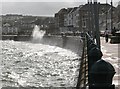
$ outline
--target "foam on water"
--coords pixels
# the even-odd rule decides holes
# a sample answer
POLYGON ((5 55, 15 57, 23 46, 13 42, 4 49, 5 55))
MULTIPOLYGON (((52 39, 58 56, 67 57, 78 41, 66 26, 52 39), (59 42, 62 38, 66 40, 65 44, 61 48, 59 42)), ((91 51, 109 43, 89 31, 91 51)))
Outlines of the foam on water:
POLYGON ((9 41, 11 40, 4 41, 0 41, 0 42, 2 45, 2 65, 1 65, 3 70, 1 75, 2 77, 1 81, 2 79, 3 86, 15 86, 13 87, 21 86, 25 87, 29 86, 40 87, 51 87, 49 86, 58 87, 75 87, 76 85, 78 75, 79 61, 79 56, 73 52, 69 50, 64 49, 59 47, 42 44, 41 44, 38 42, 40 42, 45 34, 45 31, 40 30, 39 26, 36 25, 33 30, 32 38, 33 37, 32 43, 21 42, 9 41), (34 42, 37 42, 40 44, 34 44, 34 42))
POLYGON ((22 87, 32 86, 37 87, 35 86, 48 87, 52 86, 55 87, 61 87, 59 86, 66 87, 75 87, 76 85, 78 73, 79 63, 79 56, 71 51, 69 50, 63 49, 59 47, 46 45, 40 44, 28 43, 24 42, 6 41, 2 41, 0 42, 2 45, 2 65, 1 63, 2 69, 2 74, 1 72, 3 86, 24 86, 22 87))

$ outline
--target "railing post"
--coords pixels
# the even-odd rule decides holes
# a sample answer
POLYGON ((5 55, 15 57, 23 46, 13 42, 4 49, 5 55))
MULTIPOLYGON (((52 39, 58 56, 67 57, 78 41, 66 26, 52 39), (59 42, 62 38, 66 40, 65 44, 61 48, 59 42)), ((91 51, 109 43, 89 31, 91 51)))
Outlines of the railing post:
POLYGON ((90 71, 93 64, 100 59, 101 59, 102 55, 103 55, 99 48, 96 46, 94 47, 89 50, 88 51, 88 81, 90 85, 92 80, 92 79, 90 75, 90 71))
POLYGON ((92 80, 91 79, 91 84, 89 85, 89 89, 115 89, 115 85, 112 85, 112 79, 115 73, 115 70, 113 66, 109 63, 101 59, 97 61, 92 67, 90 71, 90 75, 92 80))
POLYGON ((112 85, 112 79, 115 73, 115 70, 113 66, 109 63, 101 59, 103 55, 101 51, 98 47, 94 42, 90 36, 88 35, 90 34, 86 34, 87 42, 87 47, 88 63, 88 79, 89 89, 115 89, 115 85, 112 85))

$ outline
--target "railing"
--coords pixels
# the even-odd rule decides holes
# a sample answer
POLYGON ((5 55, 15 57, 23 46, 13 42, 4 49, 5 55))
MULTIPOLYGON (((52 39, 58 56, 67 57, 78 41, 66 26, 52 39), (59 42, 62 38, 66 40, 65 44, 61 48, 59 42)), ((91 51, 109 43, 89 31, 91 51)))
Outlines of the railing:
POLYGON ((87 33, 86 33, 83 39, 83 50, 81 60, 79 73, 78 80, 77 84, 76 89, 115 89, 114 83, 113 85, 112 83, 112 79, 115 73, 115 70, 113 66, 109 63, 102 59, 101 59, 103 55, 98 45, 97 46, 93 38, 87 33))
POLYGON ((82 56, 80 62, 81 60, 80 66, 79 75, 77 85, 77 89, 85 89, 88 84, 88 64, 87 51, 87 45, 86 41, 87 43, 86 39, 87 41, 86 37, 83 37, 83 49, 82 56))

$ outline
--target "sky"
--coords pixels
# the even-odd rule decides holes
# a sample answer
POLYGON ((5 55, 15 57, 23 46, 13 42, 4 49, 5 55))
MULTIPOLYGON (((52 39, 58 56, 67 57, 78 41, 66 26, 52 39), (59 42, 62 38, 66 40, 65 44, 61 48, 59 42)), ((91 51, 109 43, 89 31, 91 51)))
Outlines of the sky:
MULTIPOLYGON (((76 7, 80 6, 78 5, 83 5, 88 2, 86 1, 88 0, 0 0, 0 7, 3 9, 0 9, 0 13, 1 12, 0 14, 19 14, 27 15, 42 16, 54 16, 54 14, 58 12, 61 8, 76 7)), ((116 6, 117 4, 120 0, 113 0, 114 5, 116 6)), ((98 2, 105 3, 106 1, 106 0, 98 0, 98 2)), ((107 2, 110 3, 111 0, 107 0, 107 2)))

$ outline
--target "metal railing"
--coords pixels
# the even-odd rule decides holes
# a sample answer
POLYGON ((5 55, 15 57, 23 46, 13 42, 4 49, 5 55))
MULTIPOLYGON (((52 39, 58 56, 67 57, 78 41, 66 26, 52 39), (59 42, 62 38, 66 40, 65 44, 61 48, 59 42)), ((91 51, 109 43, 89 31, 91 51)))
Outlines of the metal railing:
POLYGON ((80 66, 78 80, 77 84, 76 89, 89 89, 87 88, 92 89, 115 89, 114 83, 112 86, 112 79, 115 73, 115 70, 113 66, 109 63, 102 59, 101 59, 103 55, 99 47, 99 44, 98 46, 96 41, 96 44, 94 40, 88 33, 85 33, 85 35, 83 39, 83 49, 80 66))
POLYGON ((87 45, 86 41, 87 43, 86 39, 87 40, 85 36, 83 38, 83 49, 82 56, 80 62, 81 60, 79 74, 78 78, 77 87, 75 88, 80 89, 85 89, 88 84, 88 64, 87 51, 87 45))

